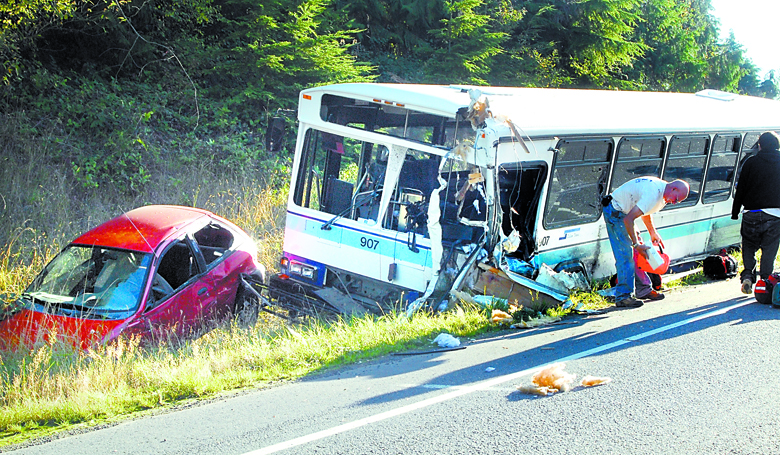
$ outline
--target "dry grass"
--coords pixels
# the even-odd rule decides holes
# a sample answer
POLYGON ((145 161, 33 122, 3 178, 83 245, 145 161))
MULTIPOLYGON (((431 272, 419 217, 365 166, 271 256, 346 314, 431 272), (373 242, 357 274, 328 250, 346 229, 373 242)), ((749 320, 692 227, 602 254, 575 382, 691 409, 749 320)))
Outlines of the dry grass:
MULTIPOLYGON (((234 222, 256 240, 259 252, 259 260, 269 270, 276 269, 282 247, 284 219, 286 211, 286 190, 269 189, 260 183, 252 181, 246 176, 236 175, 226 178, 212 173, 203 178, 212 182, 171 183, 171 177, 163 178, 152 194, 129 197, 121 201, 115 194, 104 200, 81 189, 65 188, 60 178, 49 182, 53 187, 37 183, 46 181, 45 174, 56 171, 43 166, 30 171, 31 175, 24 178, 16 178, 12 169, 6 168, 0 171, 0 300, 9 301, 19 295, 46 263, 70 241, 86 230, 136 207, 149 204, 191 205, 209 210, 234 222), (168 188, 165 194, 158 188, 168 188)), ((195 169, 182 169, 182 173, 194 173, 195 169)))

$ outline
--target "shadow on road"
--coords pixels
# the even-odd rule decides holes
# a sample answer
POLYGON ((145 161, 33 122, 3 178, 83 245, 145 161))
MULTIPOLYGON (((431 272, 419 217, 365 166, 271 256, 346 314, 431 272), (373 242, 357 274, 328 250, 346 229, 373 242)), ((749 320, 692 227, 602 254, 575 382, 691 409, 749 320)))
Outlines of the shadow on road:
MULTIPOLYGON (((485 377, 485 370, 489 367, 496 367, 495 373, 502 375, 540 367, 569 358, 594 357, 670 339, 724 324, 741 325, 769 319, 780 319, 780 311, 769 305, 759 305, 749 297, 745 296, 639 321, 603 331, 590 331, 561 339, 550 343, 534 346, 524 351, 478 363, 434 377, 423 383, 385 394, 378 395, 356 403, 358 405, 370 405, 392 402, 434 392, 443 388, 472 386, 495 376, 485 377)), ((509 331, 473 341, 469 346, 500 340, 510 340, 537 336, 595 322, 608 316, 577 317, 572 324, 551 326, 525 331, 509 331)), ((401 361, 393 371, 392 376, 433 366, 442 361, 442 353, 421 355, 417 361, 401 361)), ((537 397, 513 391, 507 398, 514 402, 537 397)), ((388 369, 377 369, 375 377, 387 377, 391 375, 382 373, 388 369)), ((462 355, 468 355, 470 351, 464 350, 462 355)))

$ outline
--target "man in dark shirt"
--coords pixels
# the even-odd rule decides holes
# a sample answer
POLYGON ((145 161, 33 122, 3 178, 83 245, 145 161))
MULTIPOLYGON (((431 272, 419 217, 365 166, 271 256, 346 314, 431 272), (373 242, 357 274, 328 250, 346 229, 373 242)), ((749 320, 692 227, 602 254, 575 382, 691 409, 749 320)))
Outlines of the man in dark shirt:
POLYGON ((742 292, 746 294, 752 293, 752 287, 756 280, 756 252, 761 249, 760 272, 761 278, 766 279, 773 271, 774 263, 780 243, 780 184, 780 138, 777 133, 769 131, 760 135, 758 142, 758 153, 744 162, 739 178, 732 208, 732 219, 738 219, 739 212, 744 207, 741 227, 743 260, 744 268, 740 275, 742 292))

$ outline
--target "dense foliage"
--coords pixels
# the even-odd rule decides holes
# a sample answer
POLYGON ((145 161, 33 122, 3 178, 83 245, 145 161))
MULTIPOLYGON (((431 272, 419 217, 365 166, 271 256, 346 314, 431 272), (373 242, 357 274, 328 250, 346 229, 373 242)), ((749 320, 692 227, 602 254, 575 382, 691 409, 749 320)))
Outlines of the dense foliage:
MULTIPOLYGON (((713 88, 768 97, 778 96, 778 80, 773 73, 763 81, 737 41, 718 42, 718 23, 710 14, 709 0, 161 0, 9 0, 0 4, 0 109, 6 120, 13 118, 24 138, 49 142, 47 158, 67 168, 83 192, 108 187, 121 194, 137 194, 162 167, 201 160, 245 172, 286 168, 288 157, 269 156, 261 143, 267 118, 279 109, 294 109, 299 89, 318 84, 352 81, 450 83, 685 91, 713 88)), ((16 143, 5 137, 4 150, 14 154, 16 143)))

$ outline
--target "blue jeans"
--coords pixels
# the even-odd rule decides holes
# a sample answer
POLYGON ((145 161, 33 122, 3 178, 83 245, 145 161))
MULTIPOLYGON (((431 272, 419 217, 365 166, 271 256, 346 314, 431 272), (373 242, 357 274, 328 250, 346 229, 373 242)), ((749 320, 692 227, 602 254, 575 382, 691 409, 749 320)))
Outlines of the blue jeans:
POLYGON ((780 218, 765 213, 761 211, 751 211, 743 214, 741 228, 743 263, 745 267, 739 276, 742 281, 747 278, 756 283, 756 263, 755 254, 758 250, 762 251, 759 272, 761 277, 765 279, 773 272, 774 263, 780 243, 780 218))
POLYGON ((615 300, 619 301, 631 296, 635 291, 640 296, 645 296, 652 291, 651 281, 647 273, 637 268, 634 258, 634 251, 632 247, 632 242, 628 234, 623 221, 625 216, 623 212, 615 209, 610 202, 603 210, 604 217, 611 246, 616 261, 617 277, 618 284, 615 288, 615 300))

